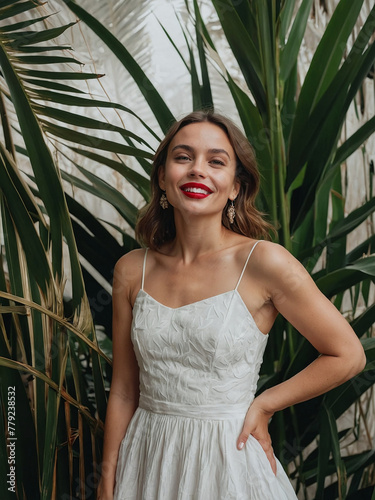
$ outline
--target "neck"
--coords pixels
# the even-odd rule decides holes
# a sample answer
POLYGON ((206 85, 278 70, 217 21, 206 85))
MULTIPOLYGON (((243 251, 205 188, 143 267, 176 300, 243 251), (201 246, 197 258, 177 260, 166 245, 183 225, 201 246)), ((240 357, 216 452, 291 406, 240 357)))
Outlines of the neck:
POLYGON ((172 252, 175 254, 180 254, 185 263, 191 262, 206 253, 218 251, 224 247, 228 237, 228 230, 222 224, 221 217, 191 217, 184 219, 175 213, 176 237, 172 246, 172 252))

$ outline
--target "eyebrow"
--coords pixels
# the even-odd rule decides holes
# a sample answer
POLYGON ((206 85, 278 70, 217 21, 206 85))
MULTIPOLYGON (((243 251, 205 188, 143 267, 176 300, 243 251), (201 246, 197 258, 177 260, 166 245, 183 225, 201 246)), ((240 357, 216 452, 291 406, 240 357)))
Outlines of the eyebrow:
MULTIPOLYGON (((229 153, 224 149, 220 149, 214 148, 208 150, 208 153, 213 154, 218 154, 222 153, 225 154, 230 160, 230 156, 229 153)), ((172 152, 176 150, 177 149, 185 149, 185 150, 193 152, 194 150, 191 146, 183 144, 178 144, 172 148, 172 152)))

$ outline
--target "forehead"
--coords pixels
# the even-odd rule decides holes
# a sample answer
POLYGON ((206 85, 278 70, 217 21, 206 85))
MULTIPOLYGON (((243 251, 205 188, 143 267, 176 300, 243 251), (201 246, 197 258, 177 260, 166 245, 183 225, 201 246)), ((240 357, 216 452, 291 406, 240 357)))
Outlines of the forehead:
POLYGON ((203 122, 199 123, 193 123, 185 126, 176 133, 171 142, 168 149, 170 152, 176 145, 188 145, 198 150, 198 148, 207 150, 212 149, 225 149, 231 157, 235 157, 234 152, 226 132, 221 127, 209 122, 203 122))

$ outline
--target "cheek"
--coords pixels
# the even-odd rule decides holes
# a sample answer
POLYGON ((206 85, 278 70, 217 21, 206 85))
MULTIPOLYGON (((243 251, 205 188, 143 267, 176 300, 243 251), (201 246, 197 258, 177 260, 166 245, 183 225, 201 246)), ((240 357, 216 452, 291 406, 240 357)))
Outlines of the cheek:
POLYGON ((223 188, 227 187, 228 192, 232 193, 235 189, 236 190, 237 183, 235 178, 234 175, 227 173, 225 175, 224 174, 220 180, 220 183, 223 188))
POLYGON ((176 184, 182 177, 185 173, 183 169, 178 165, 172 165, 174 166, 167 165, 165 169, 164 176, 164 181, 166 185, 176 184))

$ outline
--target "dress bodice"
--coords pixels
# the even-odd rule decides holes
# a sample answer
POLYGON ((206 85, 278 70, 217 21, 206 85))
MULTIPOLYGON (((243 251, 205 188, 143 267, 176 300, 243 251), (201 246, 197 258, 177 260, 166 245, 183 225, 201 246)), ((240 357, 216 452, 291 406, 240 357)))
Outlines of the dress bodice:
MULTIPOLYGON (((158 403, 178 406, 186 411, 191 407, 198 407, 197 412, 201 414, 212 407, 215 412, 225 413, 232 406, 242 405, 248 407, 255 394, 261 364, 268 337, 260 331, 237 289, 242 277, 243 271, 235 289, 215 296, 177 308, 170 308, 158 302, 143 289, 144 279, 133 308, 132 339, 140 371, 140 406, 144 405, 148 407, 158 403)), ((251 251, 244 267, 244 270, 250 256, 251 251)))

